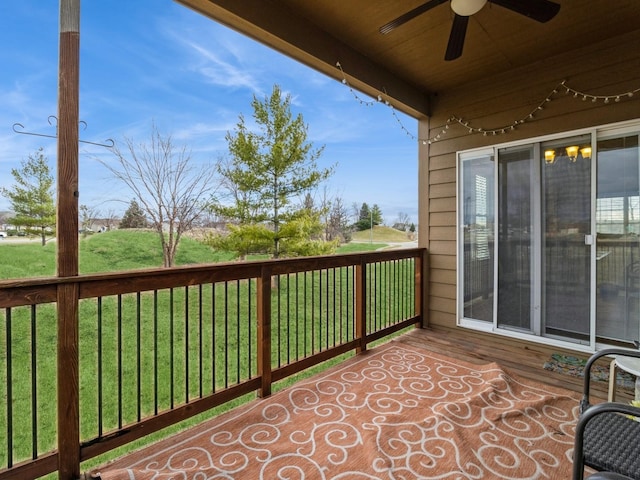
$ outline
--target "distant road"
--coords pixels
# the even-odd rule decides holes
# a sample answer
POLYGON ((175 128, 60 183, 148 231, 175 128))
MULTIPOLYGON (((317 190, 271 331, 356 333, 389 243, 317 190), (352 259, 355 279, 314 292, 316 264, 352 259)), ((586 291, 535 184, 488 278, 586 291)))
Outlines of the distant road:
MULTIPOLYGON (((28 243, 34 243, 34 242, 38 243, 42 242, 40 237, 22 237, 12 236, 8 237, 0 238, 0 245, 5 244, 28 243)), ((50 241, 49 239, 46 241, 50 241)))
POLYGON ((382 247, 377 250, 400 249, 418 248, 418 241, 400 242, 372 242, 375 243, 385 244, 387 247, 382 247))

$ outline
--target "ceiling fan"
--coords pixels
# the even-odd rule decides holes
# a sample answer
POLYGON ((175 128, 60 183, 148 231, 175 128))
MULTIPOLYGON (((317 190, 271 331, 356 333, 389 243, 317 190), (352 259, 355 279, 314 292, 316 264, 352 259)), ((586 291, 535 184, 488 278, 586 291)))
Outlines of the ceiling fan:
POLYGON ((450 1, 454 16, 452 27, 445 55, 445 60, 450 61, 461 56, 463 48, 469 17, 482 9, 487 2, 495 4, 543 23, 552 19, 560 9, 559 4, 549 0, 431 0, 413 9, 379 28, 380 33, 387 34, 396 28, 439 5, 450 1))

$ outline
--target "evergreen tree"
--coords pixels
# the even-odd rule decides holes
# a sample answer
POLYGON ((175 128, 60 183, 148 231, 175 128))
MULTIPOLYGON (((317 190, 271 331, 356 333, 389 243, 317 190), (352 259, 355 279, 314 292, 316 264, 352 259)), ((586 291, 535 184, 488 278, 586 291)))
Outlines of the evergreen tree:
POLYGON ((136 228, 148 228, 148 222, 143 211, 140 207, 136 200, 132 200, 128 208, 125 212, 123 217, 120 223, 119 228, 123 229, 136 228))
POLYGON ((15 183, 10 189, 2 188, 1 193, 10 201, 12 209, 15 214, 11 222, 17 226, 23 226, 31 230, 38 230, 41 237, 42 245, 46 245, 46 237, 48 233, 52 233, 56 224, 56 208, 54 198, 54 177, 51 172, 47 158, 43 152, 43 147, 34 154, 29 155, 28 159, 21 162, 21 167, 11 170, 15 183))
POLYGON ((371 211, 367 203, 363 202, 359 211, 358 221, 356 222, 355 227, 358 231, 361 231, 369 229, 372 227, 372 220, 371 211))
POLYGON ((330 251, 334 246, 314 239, 322 229, 318 214, 295 202, 331 175, 332 169, 319 169, 316 162, 322 153, 323 147, 315 149, 307 140, 307 127, 301 115, 294 117, 291 111, 291 99, 289 95, 284 96, 276 84, 270 96, 261 101, 254 97, 252 104, 257 131, 250 131, 242 114, 234 131, 226 134, 231 160, 218 168, 223 186, 227 189, 230 202, 225 205, 213 204, 212 211, 231 221, 229 236, 212 240, 215 246, 238 252, 242 256, 251 253, 269 253, 275 258, 285 255, 319 254, 330 251))
POLYGON ((377 204, 375 204, 370 208, 366 202, 363 202, 359 212, 358 220, 354 226, 358 231, 368 230, 377 225, 381 225, 383 222, 381 210, 377 204))
POLYGON ((372 220, 373 218, 373 224, 374 226, 381 225, 383 224, 383 220, 382 213, 378 205, 374 204, 371 210, 372 220))

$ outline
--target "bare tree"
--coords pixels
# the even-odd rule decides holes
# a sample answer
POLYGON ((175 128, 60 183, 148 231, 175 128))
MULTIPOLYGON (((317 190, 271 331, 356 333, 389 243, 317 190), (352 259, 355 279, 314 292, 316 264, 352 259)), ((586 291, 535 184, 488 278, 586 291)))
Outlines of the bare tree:
POLYGON ((7 223, 8 223, 11 216, 8 212, 0 212, 0 229, 7 223))
POLYGON ((110 170, 114 176, 129 187, 158 234, 162 247, 164 267, 169 267, 173 265, 178 246, 182 235, 192 228, 193 224, 210 202, 210 197, 219 185, 215 180, 216 166, 207 165, 197 168, 193 165, 191 154, 184 145, 179 147, 174 144, 170 135, 163 136, 153 123, 150 142, 138 144, 125 136, 125 151, 121 150, 118 145, 112 147, 118 164, 101 163, 110 170))
POLYGON ((320 209, 322 222, 324 227, 324 232, 325 240, 329 241, 338 240, 342 243, 347 242, 351 240, 351 232, 349 226, 349 215, 343 199, 338 195, 332 197, 329 193, 326 185, 321 192, 321 204, 320 209))
POLYGON ((86 237, 89 232, 93 230, 93 225, 97 217, 97 209, 84 204, 81 204, 79 208, 81 229, 84 237, 86 237))
POLYGON ((337 196, 333 200, 328 218, 329 220, 329 230, 331 233, 333 239, 338 238, 343 242, 349 242, 351 239, 351 230, 349 226, 349 218, 347 210, 341 197, 337 196))
POLYGON ((108 208, 104 213, 104 215, 105 225, 108 231, 113 230, 118 222, 118 216, 116 213, 115 209, 111 208, 108 208))
POLYGON ((353 224, 357 223, 359 221, 360 217, 360 206, 357 202, 353 202, 351 206, 351 216, 353 224))
POLYGON ((408 231, 411 222, 408 214, 404 212, 398 212, 398 216, 393 225, 393 228, 403 231, 408 231))

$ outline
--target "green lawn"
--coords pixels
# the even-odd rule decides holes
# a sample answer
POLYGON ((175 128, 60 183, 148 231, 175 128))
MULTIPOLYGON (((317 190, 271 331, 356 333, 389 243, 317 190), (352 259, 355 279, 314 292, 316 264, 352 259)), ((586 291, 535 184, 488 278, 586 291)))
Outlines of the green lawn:
MULTIPOLYGON (((79 268, 81 274, 118 271, 134 269, 162 267, 162 256, 157 235, 152 231, 124 230, 116 230, 110 232, 95 234, 80 239, 79 268)), ((43 246, 38 242, 16 243, 0 241, 0 279, 8 279, 38 277, 55 275, 56 242, 52 240, 43 246)), ((176 266, 194 264, 212 263, 235 260, 234 254, 227 252, 216 252, 206 245, 184 236, 177 251, 176 266)), ((376 250, 386 245, 363 243, 351 243, 339 247, 337 253, 349 253, 376 250)))
MULTIPOLYGON (((363 243, 370 242, 382 243, 387 242, 391 243, 402 242, 409 242, 411 238, 408 238, 407 233, 385 226, 374 226, 373 232, 369 229, 361 231, 353 232, 351 241, 363 243)), ((382 247, 380 244, 378 248, 382 247)))
MULTIPOLYGON (((117 403, 123 403, 123 424, 135 421, 137 397, 135 388, 123 388, 123 399, 118 399, 117 364, 122 365, 123 383, 128 387, 140 376, 145 378, 153 374, 150 366, 157 363, 161 368, 158 381, 145 384, 141 392, 143 414, 149 413, 155 394, 160 400, 160 410, 170 407, 172 393, 177 402, 186 395, 186 390, 171 392, 169 384, 184 384, 185 372, 191 372, 202 356, 210 360, 203 365, 203 374, 195 373, 189 384, 190 394, 197 395, 199 378, 215 378, 219 389, 224 386, 227 367, 231 370, 230 383, 235 381, 236 370, 245 379, 249 363, 255 375, 255 358, 239 366, 237 359, 256 355, 249 352, 250 335, 245 324, 208 323, 203 330, 185 311, 196 312, 200 304, 210 311, 225 309, 225 299, 240 299, 240 304, 231 308, 231 317, 246 318, 248 307, 245 292, 249 282, 201 292, 195 287, 160 292, 155 300, 159 314, 153 314, 154 298, 152 293, 123 295, 121 299, 111 297, 103 299, 99 307, 94 299, 83 300, 80 305, 80 332, 81 394, 85 401, 81 409, 83 438, 95 437, 98 414, 97 352, 101 351, 104 384, 101 385, 104 409, 101 414, 106 432, 118 425, 117 403), (153 360, 150 350, 137 348, 138 335, 144 348, 155 334, 159 338, 163 357, 153 360), (229 359, 224 342, 238 346, 240 354, 229 359), (191 370, 185 367, 185 351, 190 352, 191 370), (206 337, 201 354, 197 349, 199 337, 206 337), (159 387, 157 394, 152 391, 155 384, 159 387), (174 373, 166 373, 171 364, 174 373), (172 383, 167 375, 178 381, 172 383), (99 309, 101 320, 96 320, 99 309)), ((7 369, 7 355, 0 356, 0 398, 7 398, 7 371, 12 375, 14 462, 30 458, 32 438, 32 415, 22 413, 31 411, 32 380, 37 388, 37 441, 40 452, 55 448, 55 395, 57 374, 55 365, 56 311, 53 305, 37 306, 37 315, 28 308, 11 309, 11 322, 7 321, 9 310, 0 310, 0 342, 4 351, 10 338, 12 367, 7 369), (32 377, 31 350, 36 352, 36 376, 32 377)), ((80 273, 92 273, 158 267, 162 264, 159 242, 154 232, 123 230, 97 234, 80 239, 80 273)), ((55 275, 55 241, 43 246, 36 242, 8 243, 0 244, 0 278, 23 278, 55 275)), ((183 238, 176 259, 177 265, 199 264, 233 260, 233 254, 216 252, 209 247, 189 238, 183 238)), ((89 468, 211 416, 211 411, 86 463, 83 468, 89 468)), ((380 249, 382 244, 352 243, 339 248, 338 254, 380 249)), ((0 429, 0 469, 6 466, 6 429, 0 429)), ((217 408, 216 412, 224 411, 255 396, 251 395, 217 408)), ((305 372, 302 376, 307 376, 341 360, 344 356, 305 372)), ((7 411, 6 403, 0 403, 0 424, 6 420, 7 411)), ((330 334, 316 323, 314 338, 330 334)), ((282 382, 273 389, 279 389, 299 379, 300 375, 282 382)), ((322 280, 311 276, 314 288, 323 288, 322 280)), ((282 345, 286 344, 287 326, 282 325, 282 345)), ((312 326, 301 323, 295 327, 297 332, 312 326)))

